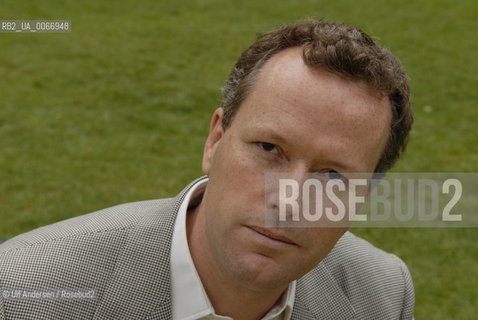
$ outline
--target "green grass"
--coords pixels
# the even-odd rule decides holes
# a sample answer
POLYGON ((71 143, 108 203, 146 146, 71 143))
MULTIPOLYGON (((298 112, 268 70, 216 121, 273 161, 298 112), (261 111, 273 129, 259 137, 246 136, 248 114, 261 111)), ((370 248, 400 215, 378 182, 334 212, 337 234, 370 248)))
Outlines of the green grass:
MULTIPOLYGON (((478 43, 476 39, 478 3, 474 0, 404 1, 211 1, 61 1, 22 2, 2 0, 0 4, 0 19, 72 19, 73 32, 68 34, 0 34, 0 238, 8 238, 36 227, 119 203, 174 195, 188 182, 201 174, 199 163, 210 114, 218 105, 222 86, 237 56, 254 38, 255 32, 310 16, 349 23, 360 27, 377 38, 401 58, 412 80, 412 97, 416 118, 409 150, 394 170, 424 172, 478 172, 478 90, 478 43)), ((356 232, 381 248, 399 254, 407 263, 413 275, 417 294, 416 315, 418 319, 475 319, 478 312, 478 264, 477 231, 472 229, 364 229, 356 232)))

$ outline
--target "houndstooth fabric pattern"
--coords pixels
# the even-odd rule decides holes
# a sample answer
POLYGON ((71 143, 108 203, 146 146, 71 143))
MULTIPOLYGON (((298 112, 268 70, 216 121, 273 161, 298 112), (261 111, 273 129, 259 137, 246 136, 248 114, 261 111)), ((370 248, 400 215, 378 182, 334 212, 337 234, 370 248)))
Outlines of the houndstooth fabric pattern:
MULTIPOLYGON (((87 288, 96 290, 96 300, 16 300, 0 298, 0 320, 21 319, 92 319, 96 320, 115 319, 129 319, 164 320, 171 319, 171 301, 169 271, 171 241, 177 212, 184 196, 192 185, 204 178, 200 178, 183 190, 176 198, 145 201, 120 205, 43 227, 16 237, 0 245, 0 288, 87 288)), ((399 258, 375 248, 367 242, 347 232, 339 241, 329 255, 314 269, 298 281, 292 319, 412 319, 414 300, 413 286, 406 266, 399 258)))
POLYGON ((332 320, 349 319, 385 320, 390 319, 413 319, 414 301, 414 291, 411 277, 405 264, 397 257, 376 248, 366 241, 347 231, 326 258, 315 268, 299 280, 297 284, 296 302, 292 319, 328 319, 332 320), (313 316, 307 318, 306 313, 313 316))

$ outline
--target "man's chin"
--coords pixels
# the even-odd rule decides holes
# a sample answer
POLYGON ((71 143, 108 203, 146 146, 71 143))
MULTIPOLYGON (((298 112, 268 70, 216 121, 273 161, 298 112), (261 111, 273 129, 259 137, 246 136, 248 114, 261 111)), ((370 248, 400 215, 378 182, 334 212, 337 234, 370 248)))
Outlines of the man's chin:
POLYGON ((264 255, 256 253, 250 253, 244 258, 235 262, 233 270, 231 270, 234 277, 241 285, 251 290, 258 292, 263 292, 279 290, 284 290, 293 279, 290 271, 273 259, 264 255))

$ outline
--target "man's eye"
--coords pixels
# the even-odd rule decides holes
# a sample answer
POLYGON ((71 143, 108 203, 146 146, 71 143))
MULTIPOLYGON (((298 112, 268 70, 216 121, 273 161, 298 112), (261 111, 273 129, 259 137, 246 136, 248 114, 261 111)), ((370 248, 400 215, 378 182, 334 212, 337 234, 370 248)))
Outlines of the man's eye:
POLYGON ((260 148, 267 152, 276 154, 278 153, 278 149, 277 149, 276 145, 269 143, 263 142, 259 142, 258 144, 260 148))
POLYGON ((329 180, 341 180, 346 183, 348 182, 347 178, 345 177, 341 174, 336 171, 332 170, 327 172, 326 171, 326 175, 329 180))

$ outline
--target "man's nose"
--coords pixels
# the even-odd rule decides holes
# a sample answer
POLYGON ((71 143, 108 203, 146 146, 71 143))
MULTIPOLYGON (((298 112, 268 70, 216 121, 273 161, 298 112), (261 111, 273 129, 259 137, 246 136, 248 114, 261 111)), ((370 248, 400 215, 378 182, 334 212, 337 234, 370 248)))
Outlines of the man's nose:
POLYGON ((289 226, 288 224, 298 222, 302 209, 302 185, 309 176, 311 174, 307 172, 307 168, 303 163, 289 168, 278 173, 270 173, 266 174, 265 185, 265 196, 266 226, 271 227, 289 226))

